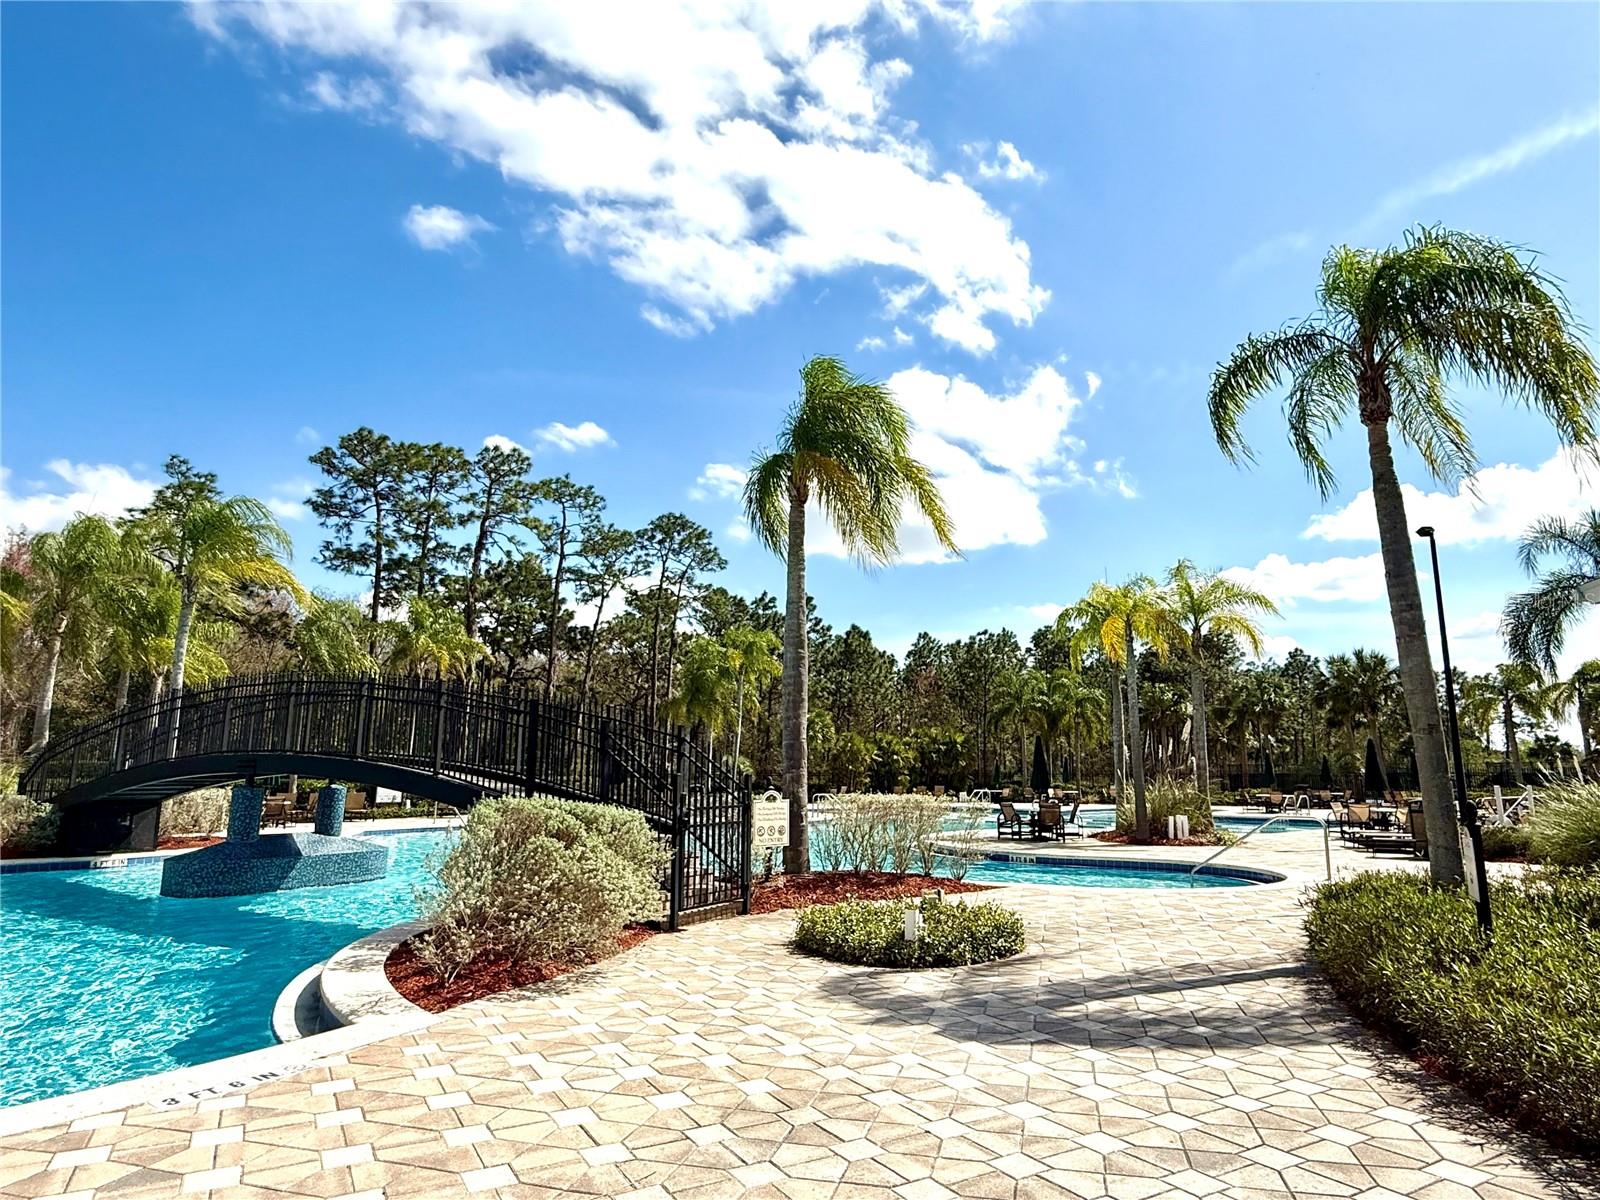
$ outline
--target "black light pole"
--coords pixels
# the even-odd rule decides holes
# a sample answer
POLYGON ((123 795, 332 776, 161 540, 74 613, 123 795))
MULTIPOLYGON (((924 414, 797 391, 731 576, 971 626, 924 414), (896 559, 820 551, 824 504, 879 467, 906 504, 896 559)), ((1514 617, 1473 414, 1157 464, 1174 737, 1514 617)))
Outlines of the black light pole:
POLYGON ((1428 538, 1435 587, 1446 702, 1449 724, 1458 817, 1467 834, 1473 860, 1467 869, 1472 870, 1478 922, 1484 936, 1488 937, 1492 930, 1492 914, 1478 809, 1468 795, 1459 730, 1455 690, 1449 650, 1438 556, 1433 526, 1423 526, 1416 530, 1417 535, 1428 538))

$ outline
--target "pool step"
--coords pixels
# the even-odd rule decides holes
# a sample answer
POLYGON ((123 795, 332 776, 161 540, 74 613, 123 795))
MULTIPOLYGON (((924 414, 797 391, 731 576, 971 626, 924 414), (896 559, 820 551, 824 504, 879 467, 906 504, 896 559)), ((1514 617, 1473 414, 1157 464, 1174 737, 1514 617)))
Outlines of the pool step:
POLYGON ((334 1028, 325 1022, 319 980, 326 961, 315 964, 294 977, 280 995, 273 1008, 272 1023, 274 1035, 279 1043, 287 1043, 334 1028))

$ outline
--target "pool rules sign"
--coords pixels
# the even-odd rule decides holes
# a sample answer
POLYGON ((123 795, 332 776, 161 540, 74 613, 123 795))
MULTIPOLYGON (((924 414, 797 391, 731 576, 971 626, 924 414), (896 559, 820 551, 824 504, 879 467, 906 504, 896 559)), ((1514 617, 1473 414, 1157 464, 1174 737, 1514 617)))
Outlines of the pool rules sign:
POLYGON ((787 845, 789 838, 789 814, 787 801, 778 791, 771 790, 752 798, 753 848, 757 851, 787 845))

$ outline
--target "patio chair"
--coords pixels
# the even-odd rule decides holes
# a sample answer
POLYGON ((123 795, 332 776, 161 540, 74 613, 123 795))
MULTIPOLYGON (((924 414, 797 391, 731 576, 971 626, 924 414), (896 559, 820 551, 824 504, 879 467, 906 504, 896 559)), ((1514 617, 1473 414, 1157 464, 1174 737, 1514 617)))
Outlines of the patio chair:
POLYGON ((1370 826, 1371 818, 1370 804, 1355 802, 1344 805, 1344 816, 1338 833, 1343 841, 1351 841, 1356 833, 1370 826))
POLYGON ((1029 803, 1035 799, 1035 793, 1031 787, 1024 787, 1022 790, 1022 800, 1029 803))
POLYGON ((344 815, 346 820, 351 820, 363 817, 370 817, 372 812, 368 804, 368 794, 364 791, 349 791, 346 797, 344 815))
POLYGON ((1032 831, 1033 837, 1037 840, 1047 839, 1063 840, 1065 835, 1060 802, 1051 800, 1042 800, 1034 818, 1032 831))
POLYGON ((944 785, 935 785, 933 788, 932 793, 934 797, 943 797, 946 793, 946 789, 944 785))
POLYGON ((261 825, 269 827, 286 825, 288 820, 288 799, 269 799, 263 802, 261 825))
POLYGON ((1063 840, 1067 837, 1084 837, 1084 831, 1078 823, 1078 816, 1082 803, 1081 795, 1074 802, 1062 826, 1060 835, 1063 840))
POLYGON ((1428 840, 1423 807, 1421 801, 1409 801, 1407 807, 1407 830, 1393 832, 1377 831, 1357 836, 1357 843, 1371 853, 1405 853, 1420 857, 1426 857, 1428 850, 1428 840))
POLYGON ((1315 796, 1316 807, 1324 808, 1332 808, 1333 804, 1332 796, 1329 790, 1324 789, 1317 792, 1315 796))
POLYGON ((1023 835, 1024 821, 1012 802, 1005 800, 1000 803, 997 819, 997 836, 1002 838, 1008 835, 1012 836, 1020 840, 1023 835))
POLYGON ((1285 805, 1285 797, 1281 791, 1273 791, 1268 793, 1263 805, 1264 811, 1270 813, 1280 813, 1284 811, 1285 805))

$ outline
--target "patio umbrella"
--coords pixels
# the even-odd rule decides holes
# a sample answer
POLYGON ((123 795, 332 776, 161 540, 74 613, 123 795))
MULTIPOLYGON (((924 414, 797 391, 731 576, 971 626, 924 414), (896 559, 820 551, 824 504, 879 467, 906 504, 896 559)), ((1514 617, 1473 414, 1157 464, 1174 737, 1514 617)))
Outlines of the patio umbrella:
POLYGON ((1369 796, 1381 796, 1389 789, 1379 759, 1375 741, 1369 737, 1366 744, 1364 779, 1365 792, 1369 796))
POLYGON ((1048 763, 1041 736, 1036 735, 1034 746, 1030 779, 1030 787, 1037 793, 1044 793, 1050 787, 1050 775, 1048 763))
POLYGON ((1331 787, 1333 780, 1330 761, 1327 755, 1323 755, 1321 760, 1320 779, 1321 785, 1325 788, 1331 787))

